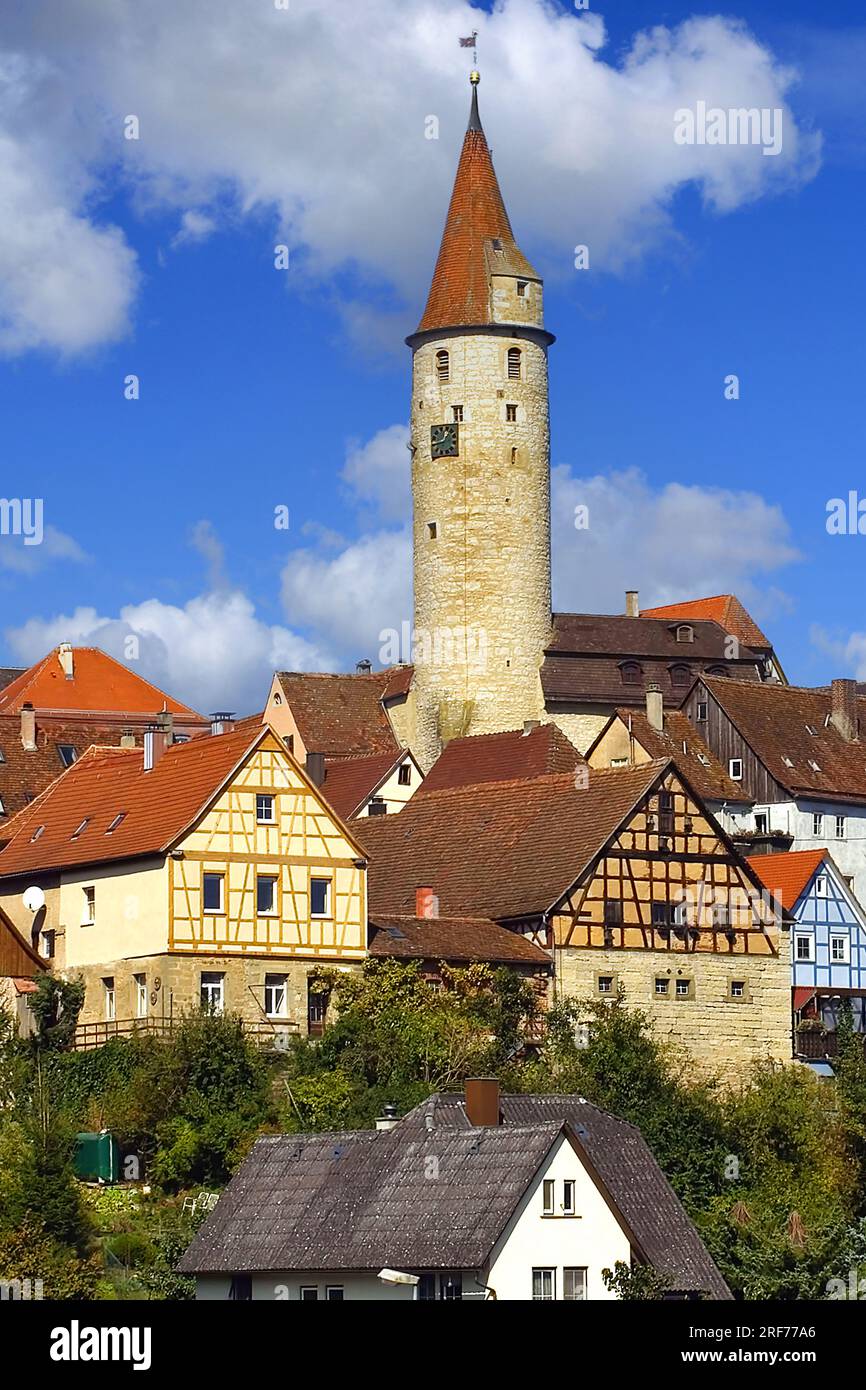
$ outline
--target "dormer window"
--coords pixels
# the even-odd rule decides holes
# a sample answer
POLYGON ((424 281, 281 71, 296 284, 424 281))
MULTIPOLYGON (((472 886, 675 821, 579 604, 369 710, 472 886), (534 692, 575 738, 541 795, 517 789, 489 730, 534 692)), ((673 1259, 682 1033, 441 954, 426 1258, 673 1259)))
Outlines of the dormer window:
POLYGON ((634 685, 640 685, 642 676, 642 668, 638 662, 630 661, 622 662, 620 666, 621 677, 623 684, 634 685))
POLYGON ((508 349, 507 358, 507 371, 508 379, 513 380, 519 380, 521 377, 521 352, 519 348, 513 347, 508 349))
POLYGON ((727 677, 729 673, 727 667, 720 665, 715 665, 707 668, 707 674, 713 676, 727 677))
POLYGON ((691 671, 687 666, 681 665, 675 665, 670 668, 671 685, 676 688, 684 688, 690 683, 691 677, 691 671))
POLYGON ((439 384, 447 384, 450 379, 449 352, 445 350, 439 350, 436 354, 436 365, 439 384))
POLYGON ((694 632, 691 626, 684 624, 676 627, 675 634, 677 642, 694 642, 694 632))

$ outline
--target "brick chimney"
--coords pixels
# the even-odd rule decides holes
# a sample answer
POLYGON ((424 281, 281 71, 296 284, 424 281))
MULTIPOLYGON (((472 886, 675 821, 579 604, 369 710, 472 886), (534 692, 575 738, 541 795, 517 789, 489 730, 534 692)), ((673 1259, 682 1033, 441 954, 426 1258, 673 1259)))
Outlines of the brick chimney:
POLYGON ((33 752, 36 748, 36 735, 35 710, 29 702, 23 705, 20 712, 20 732, 22 745, 25 750, 33 752))
POLYGON ((464 1084, 464 1101, 467 1118, 472 1125, 478 1127, 497 1127, 501 1124, 500 1103, 500 1087, 498 1078, 468 1078, 464 1084))
POLYGON ((646 716, 651 727, 658 732, 664 732, 664 714, 663 697, 661 687, 655 683, 650 683, 646 690, 646 716))
POLYGON ((625 598, 626 602, 625 611, 625 615, 629 617, 639 617, 639 591, 635 590, 626 591, 625 598))
POLYGON ((425 886, 416 888, 416 917, 426 919, 439 918, 439 900, 432 887, 425 886))
POLYGON ((64 673, 66 679, 70 680, 74 678, 74 664, 73 649, 71 643, 61 643, 58 648, 58 659, 64 673))
POLYGON ((144 732, 144 753, 143 770, 147 772, 152 771, 160 761, 171 741, 171 734, 165 727, 158 724, 153 724, 144 732))
POLYGON ((832 700, 832 708, 830 722, 847 742, 857 741, 859 737, 859 725, 857 709, 857 683, 850 679, 834 679, 831 686, 832 700))

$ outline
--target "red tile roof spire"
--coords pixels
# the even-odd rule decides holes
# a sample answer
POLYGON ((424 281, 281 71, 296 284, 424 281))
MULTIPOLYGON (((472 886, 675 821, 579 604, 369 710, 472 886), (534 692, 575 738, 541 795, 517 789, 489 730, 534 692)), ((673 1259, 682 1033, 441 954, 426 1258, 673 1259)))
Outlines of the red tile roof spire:
POLYGON ((430 292, 417 332, 468 325, 478 326, 494 322, 491 300, 490 276, 491 272, 490 253, 495 250, 499 272, 539 279, 536 272, 517 246, 496 176, 478 109, 478 73, 473 71, 470 77, 472 96, 469 118, 430 292))

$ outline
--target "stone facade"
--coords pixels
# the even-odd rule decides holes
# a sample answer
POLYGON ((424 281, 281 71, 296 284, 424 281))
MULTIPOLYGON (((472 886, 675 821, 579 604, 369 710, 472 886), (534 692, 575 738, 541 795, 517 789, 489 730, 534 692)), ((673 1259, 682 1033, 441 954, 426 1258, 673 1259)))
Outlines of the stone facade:
POLYGON ((607 997, 599 991, 599 976, 613 978, 613 990, 624 989, 626 1006, 648 1014, 656 1037, 685 1049, 701 1071, 739 1079, 752 1063, 767 1059, 789 1063, 792 1054, 790 988, 790 933, 786 930, 778 935, 778 955, 731 956, 704 952, 672 956, 669 952, 567 948, 557 950, 557 979, 560 995, 584 999, 607 997), (688 997, 676 998, 674 982, 678 979, 691 981, 688 997), (669 979, 668 996, 657 996, 655 981, 662 976, 669 979), (743 982, 744 994, 732 998, 730 982, 743 982))

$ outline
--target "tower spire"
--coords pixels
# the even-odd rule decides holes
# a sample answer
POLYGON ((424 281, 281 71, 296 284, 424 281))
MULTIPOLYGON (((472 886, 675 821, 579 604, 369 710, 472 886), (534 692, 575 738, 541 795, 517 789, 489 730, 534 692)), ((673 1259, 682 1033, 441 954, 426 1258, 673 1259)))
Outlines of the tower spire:
POLYGON ((483 136, 483 130, 480 119, 478 103, 478 85, 480 82, 480 73, 474 69, 470 74, 470 82, 472 86, 472 93, 470 113, 467 130, 481 133, 483 136))

